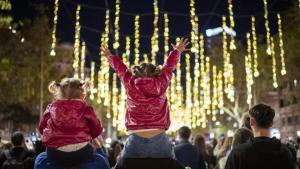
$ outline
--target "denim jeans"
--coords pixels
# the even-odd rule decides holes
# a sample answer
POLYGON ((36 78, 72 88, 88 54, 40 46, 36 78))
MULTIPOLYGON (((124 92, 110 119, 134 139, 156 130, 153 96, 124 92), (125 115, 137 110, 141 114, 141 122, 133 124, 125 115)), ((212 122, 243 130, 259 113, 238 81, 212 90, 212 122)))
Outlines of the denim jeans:
MULTIPOLYGON (((75 168, 66 168, 69 169, 110 169, 106 154, 100 149, 97 149, 93 156, 94 157, 80 166, 75 168)), ((34 169, 67 169, 64 167, 58 166, 50 161, 47 155, 47 152, 42 152, 44 153, 39 154, 36 158, 34 166, 34 169)))
POLYGON ((128 138, 126 143, 120 155, 119 159, 118 164, 122 165, 122 160, 126 159, 127 158, 171 158, 175 159, 175 156, 173 146, 169 140, 168 137, 165 132, 163 132, 151 138, 146 138, 138 136, 134 134, 131 134, 128 138))

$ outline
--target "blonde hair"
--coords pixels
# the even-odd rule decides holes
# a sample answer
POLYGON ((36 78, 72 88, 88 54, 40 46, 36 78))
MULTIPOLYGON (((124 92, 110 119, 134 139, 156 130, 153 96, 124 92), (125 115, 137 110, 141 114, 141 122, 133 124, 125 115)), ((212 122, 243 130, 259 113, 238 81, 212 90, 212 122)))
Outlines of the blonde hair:
POLYGON ((153 77, 157 76, 161 74, 161 66, 157 66, 153 64, 149 63, 142 63, 139 65, 135 65, 131 67, 131 73, 132 73, 134 77, 143 77, 141 76, 153 77))
POLYGON ((48 87, 49 92, 53 94, 55 99, 61 99, 59 98, 68 99, 80 99, 85 92, 87 92, 89 86, 88 82, 83 82, 79 79, 75 78, 65 78, 60 81, 61 82, 53 81, 51 82, 48 87))

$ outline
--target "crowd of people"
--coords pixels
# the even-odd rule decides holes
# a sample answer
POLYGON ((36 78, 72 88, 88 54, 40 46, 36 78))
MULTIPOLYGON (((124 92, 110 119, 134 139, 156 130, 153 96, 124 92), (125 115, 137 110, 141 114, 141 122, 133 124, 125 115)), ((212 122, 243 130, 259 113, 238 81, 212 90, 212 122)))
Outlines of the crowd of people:
POLYGON ((270 131, 275 113, 271 107, 260 103, 249 110, 249 117, 245 119, 244 126, 236 131, 233 136, 224 135, 218 140, 208 140, 199 133, 193 136, 190 128, 183 126, 178 130, 178 139, 173 143, 166 132, 171 124, 168 100, 166 94, 173 73, 180 58, 180 54, 188 50, 186 47, 189 43, 187 39, 182 39, 176 44, 172 44, 173 50, 162 67, 148 63, 143 63, 139 65, 135 65, 129 69, 118 56, 113 55, 107 47, 103 46, 101 49, 105 57, 120 79, 123 86, 126 90, 127 100, 125 119, 125 124, 127 131, 127 139, 125 143, 114 141, 108 149, 104 145, 103 136, 103 127, 94 110, 85 100, 86 95, 89 88, 89 83, 76 78, 65 78, 60 81, 54 81, 50 83, 49 90, 53 95, 54 99, 47 107, 40 121, 38 131, 41 136, 41 141, 35 140, 31 151, 27 149, 25 136, 20 132, 13 133, 11 139, 12 146, 5 145, 0 156, 0 166, 4 169, 25 169, 29 168, 42 169, 107 169, 111 168, 120 169, 185 169, 297 169, 297 147, 292 144, 284 145, 278 139, 270 137, 270 131))

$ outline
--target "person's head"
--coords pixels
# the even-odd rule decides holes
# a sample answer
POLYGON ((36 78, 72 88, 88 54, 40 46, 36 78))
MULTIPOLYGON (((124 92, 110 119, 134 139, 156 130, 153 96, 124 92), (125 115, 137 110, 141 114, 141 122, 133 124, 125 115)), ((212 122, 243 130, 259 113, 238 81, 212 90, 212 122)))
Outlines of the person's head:
POLYGON ((254 130, 265 129, 269 129, 273 124, 273 120, 275 115, 275 111, 269 106, 264 104, 259 104, 257 105, 256 105, 249 110, 250 120, 250 125, 253 131, 254 130))
POLYGON ((254 137, 252 131, 247 128, 243 128, 245 127, 238 129, 235 133, 233 138, 232 147, 234 148, 241 144, 245 143, 245 142, 251 138, 253 138, 254 137))
POLYGON ((133 76, 136 77, 142 77, 144 76, 149 77, 153 77, 157 76, 161 74, 161 67, 150 63, 142 63, 139 65, 135 65, 131 67, 131 71, 133 76))
POLYGON ((17 131, 18 132, 14 132, 11 137, 11 141, 14 147, 18 147, 25 146, 25 140, 24 136, 21 132, 17 131))
POLYGON ((87 92, 88 84, 87 82, 83 82, 79 79, 75 78, 64 78, 59 82, 53 81, 49 84, 48 88, 51 94, 52 93, 54 95, 55 99, 84 99, 86 92, 87 92))
POLYGON ((191 134, 191 130, 188 128, 190 127, 184 126, 180 128, 178 132, 180 139, 187 140, 189 139, 191 134))

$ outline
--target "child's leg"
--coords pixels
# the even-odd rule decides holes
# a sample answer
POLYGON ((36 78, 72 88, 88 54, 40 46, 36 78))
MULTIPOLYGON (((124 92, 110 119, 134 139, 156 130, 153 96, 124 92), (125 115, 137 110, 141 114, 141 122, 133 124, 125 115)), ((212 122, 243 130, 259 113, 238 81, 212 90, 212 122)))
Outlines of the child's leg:
POLYGON ((56 168, 50 161, 47 157, 47 153, 46 152, 42 152, 44 153, 41 153, 37 156, 35 160, 34 169, 51 169, 56 168))
POLYGON ((107 160, 105 156, 103 156, 96 151, 93 156, 93 158, 82 165, 81 165, 80 169, 110 169, 110 167, 107 160))

